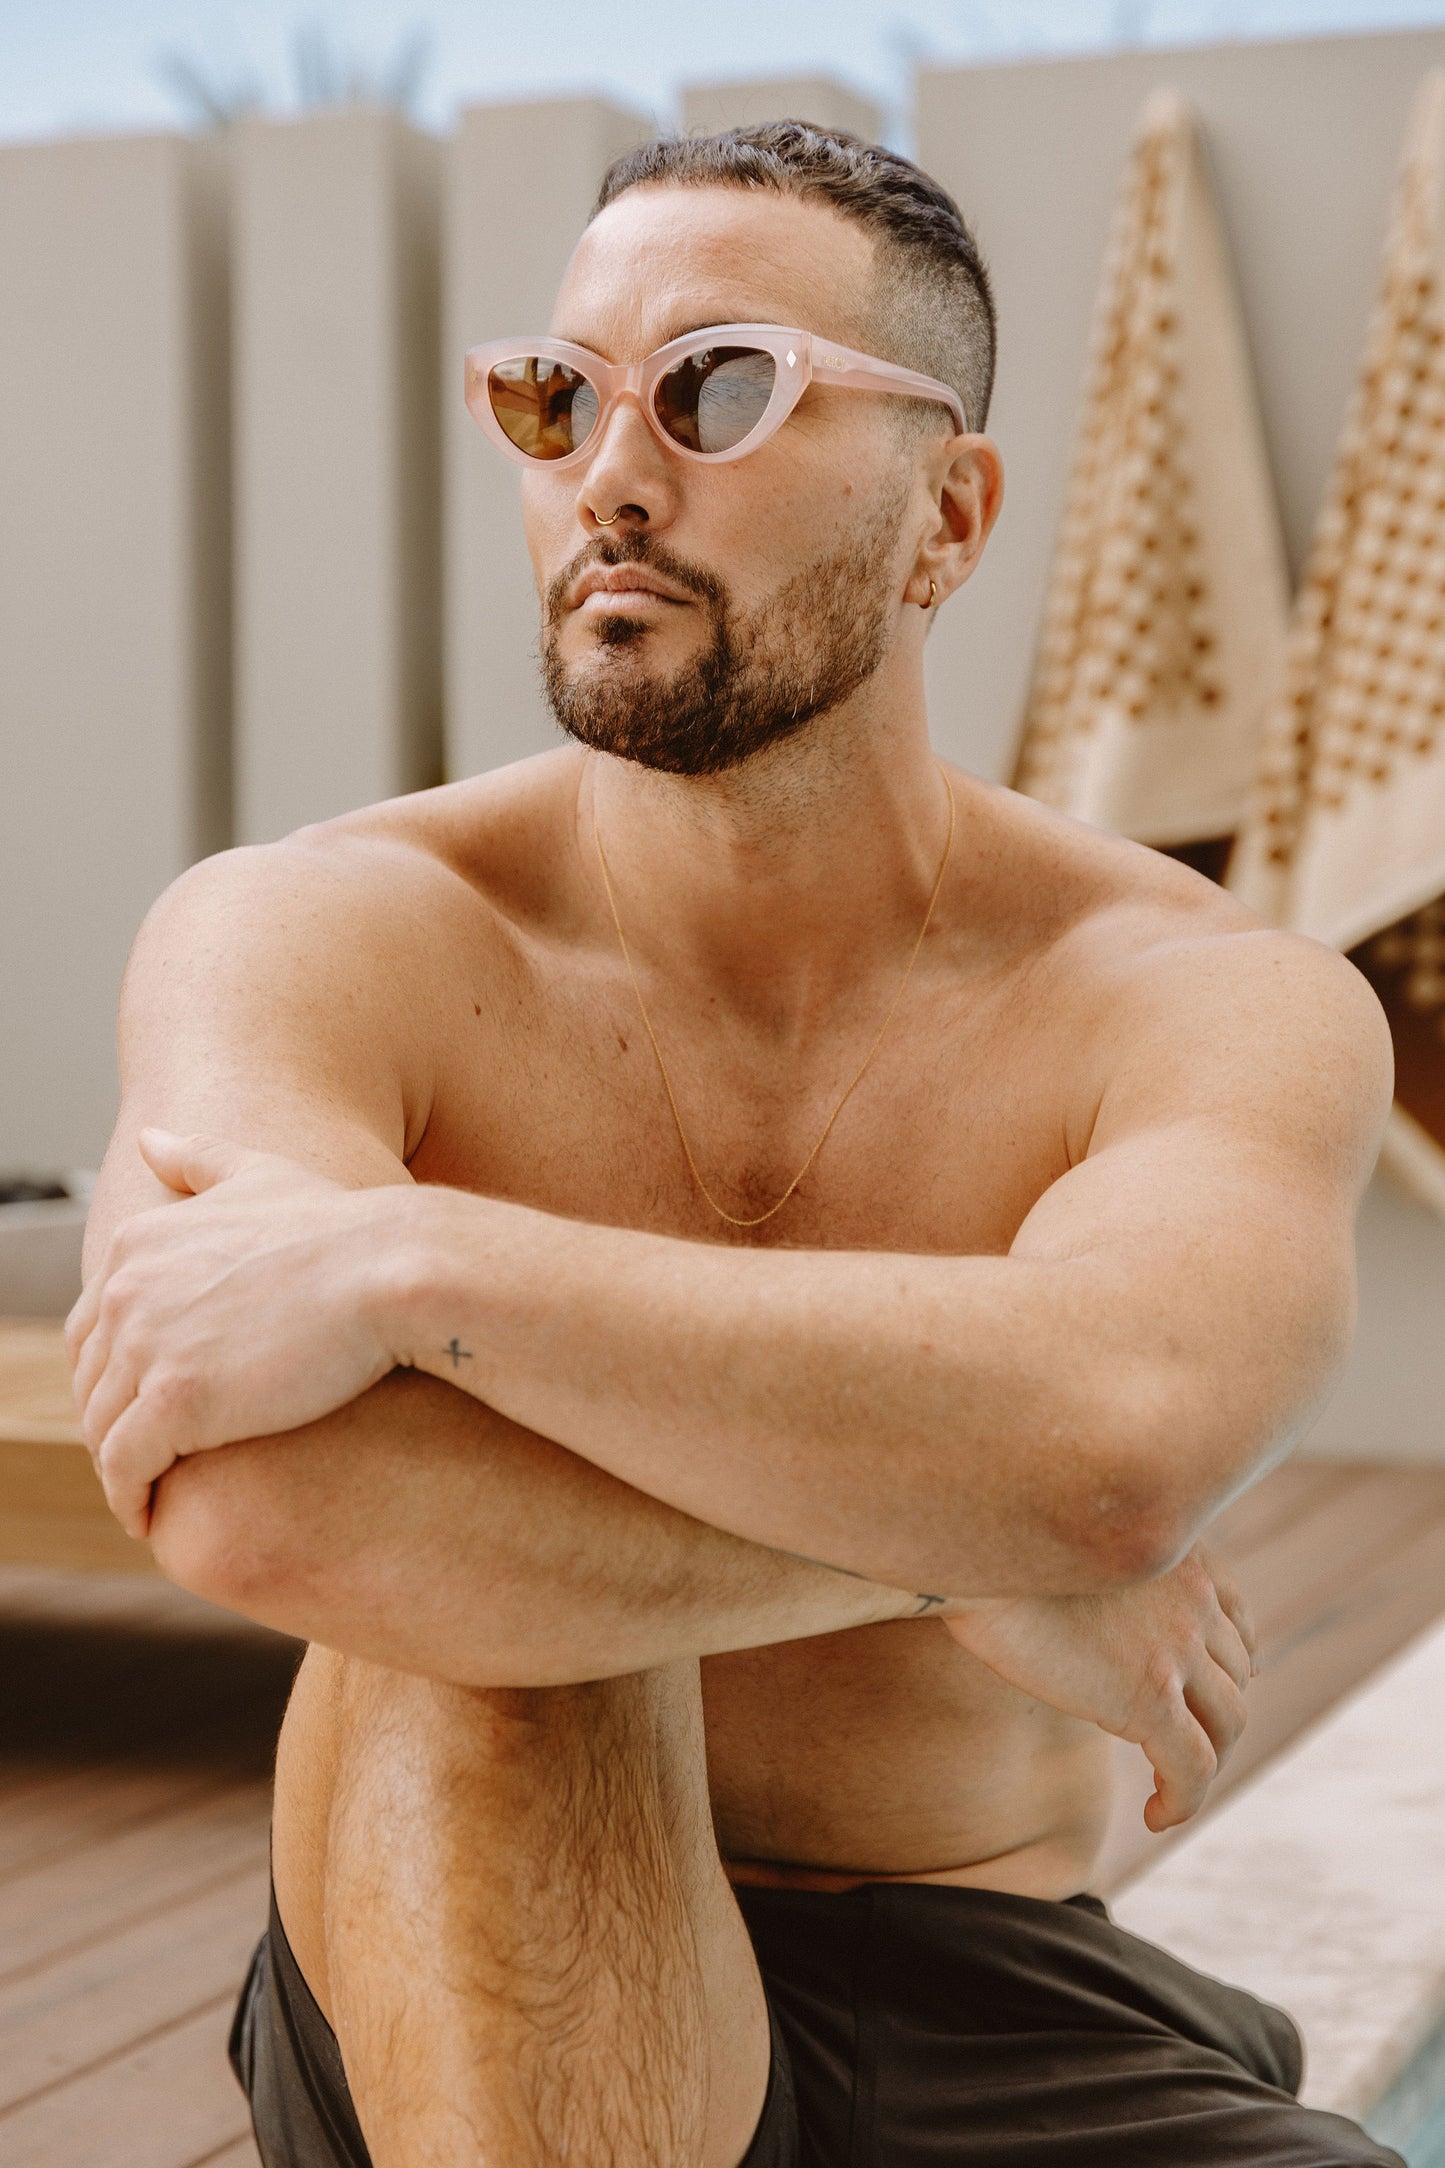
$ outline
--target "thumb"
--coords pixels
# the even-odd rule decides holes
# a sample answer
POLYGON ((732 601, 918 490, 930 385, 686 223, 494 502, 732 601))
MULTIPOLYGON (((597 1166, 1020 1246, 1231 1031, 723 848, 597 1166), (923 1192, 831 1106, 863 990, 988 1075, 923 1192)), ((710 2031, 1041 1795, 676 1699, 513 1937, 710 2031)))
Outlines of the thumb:
POLYGON ((154 1126, 141 1129, 137 1141, 143 1160, 165 1185, 180 1194, 198 1194, 239 1173, 265 1155, 227 1141, 203 1135, 180 1135, 154 1126))

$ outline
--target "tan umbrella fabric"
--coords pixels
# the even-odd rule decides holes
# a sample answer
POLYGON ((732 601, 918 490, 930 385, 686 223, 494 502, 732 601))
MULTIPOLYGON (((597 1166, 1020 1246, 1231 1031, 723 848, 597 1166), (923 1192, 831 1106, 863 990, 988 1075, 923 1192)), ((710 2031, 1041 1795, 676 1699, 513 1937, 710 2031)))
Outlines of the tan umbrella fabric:
POLYGON ((1361 372, 1293 619, 1283 688, 1265 732, 1257 787, 1229 876, 1229 886, 1264 916, 1352 953, 1385 1002, 1395 1035, 1398 1097, 1385 1156, 1416 1192, 1445 1212, 1445 721, 1445 181, 1445 74, 1426 79, 1412 117, 1395 199, 1382 286, 1361 372))
POLYGON ((1256 766, 1264 706, 1281 668, 1289 599, 1285 559, 1234 287, 1197 125, 1178 94, 1163 89, 1146 104, 1123 181, 1096 311, 1084 401, 1015 777, 1016 787, 1072 816, 1164 847, 1234 834, 1256 766))

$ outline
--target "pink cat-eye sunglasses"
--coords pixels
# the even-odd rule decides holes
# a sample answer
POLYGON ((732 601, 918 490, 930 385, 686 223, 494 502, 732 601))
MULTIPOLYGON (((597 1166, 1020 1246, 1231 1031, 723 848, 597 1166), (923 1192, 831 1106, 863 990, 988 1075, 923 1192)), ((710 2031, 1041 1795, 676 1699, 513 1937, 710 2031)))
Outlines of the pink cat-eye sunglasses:
POLYGON ((474 419, 502 452, 526 466, 547 462, 558 470, 582 462, 594 449, 605 420, 620 396, 631 393, 661 442, 691 458, 721 462, 743 457, 767 440, 790 415, 810 382, 937 401, 950 408, 959 433, 968 429, 959 396, 947 384, 805 332, 760 323, 711 326, 672 340, 639 362, 615 366, 581 346, 553 339, 501 340, 476 347, 466 354, 466 402, 474 419))

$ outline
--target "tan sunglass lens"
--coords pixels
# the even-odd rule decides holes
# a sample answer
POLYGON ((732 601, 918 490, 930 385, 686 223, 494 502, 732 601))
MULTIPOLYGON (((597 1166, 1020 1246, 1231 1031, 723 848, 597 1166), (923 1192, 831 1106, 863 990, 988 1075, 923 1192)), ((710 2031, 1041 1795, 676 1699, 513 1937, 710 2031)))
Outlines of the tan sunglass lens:
POLYGON ((777 367, 770 353, 752 348, 722 347, 699 350, 685 357, 662 377, 653 396, 656 413, 665 430, 678 443, 696 452, 717 453, 733 449, 759 425, 772 397, 777 367))
POLYGON ((563 459, 584 445, 596 424, 600 407, 596 389, 584 375, 562 363, 534 355, 500 362, 489 371, 487 391, 492 412, 511 442, 529 457, 542 461, 563 459))

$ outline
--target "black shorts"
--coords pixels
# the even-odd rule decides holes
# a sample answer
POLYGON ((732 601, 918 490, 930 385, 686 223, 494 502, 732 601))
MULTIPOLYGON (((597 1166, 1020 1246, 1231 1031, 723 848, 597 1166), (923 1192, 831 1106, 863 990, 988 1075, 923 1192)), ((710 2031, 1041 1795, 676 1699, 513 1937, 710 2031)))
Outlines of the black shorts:
MULTIPOLYGON (((936 1885, 870 1884, 842 1894, 744 1886, 736 1892, 757 1953, 771 2017, 772 2065, 761 2120, 741 2168, 1231 2168, 1403 2168, 1403 2162, 1345 2119, 1299 2105, 1300 2038, 1284 2013, 1200 1974, 1113 1924, 1100 1901, 1085 1895, 1060 1903, 936 1885)), ((264 2168, 369 2168, 337 2045, 288 1948, 273 1902, 269 1932, 258 1948, 236 2015, 231 2058, 248 2093, 264 2168)))

